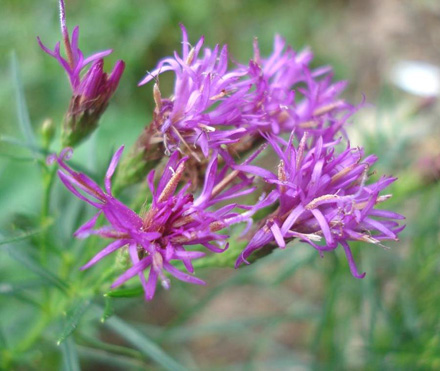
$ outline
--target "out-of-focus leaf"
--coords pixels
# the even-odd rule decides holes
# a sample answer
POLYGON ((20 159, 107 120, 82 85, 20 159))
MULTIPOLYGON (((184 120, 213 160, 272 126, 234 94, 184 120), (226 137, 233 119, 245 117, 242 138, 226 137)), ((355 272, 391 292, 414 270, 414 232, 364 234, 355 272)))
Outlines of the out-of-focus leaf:
POLYGON ((2 327, 0 327, 0 348, 2 349, 6 349, 8 345, 8 343, 2 327))
POLYGON ((126 323, 118 317, 114 316, 104 322, 107 326, 116 332, 135 347, 141 351, 141 353, 150 358, 156 362, 165 369, 174 371, 177 370, 186 370, 186 368, 178 363, 163 351, 160 347, 144 334, 126 323))
POLYGON ((72 338, 68 338, 60 346, 62 354, 62 371, 80 371, 80 366, 75 344, 72 338))
POLYGON ((31 162, 35 161, 35 158, 23 156, 16 156, 11 154, 5 153, 0 153, 0 157, 2 157, 8 159, 12 161, 23 162, 31 162))
POLYGON ((141 285, 140 285, 129 288, 113 290, 110 291, 105 294, 106 297, 118 298, 125 297, 133 297, 142 295, 144 293, 143 289, 141 285))
POLYGON ((97 349, 87 347, 83 346, 78 346, 78 351, 82 359, 86 359, 109 365, 113 370, 115 367, 119 367, 119 369, 127 369, 131 371, 143 371, 146 369, 145 364, 142 364, 141 361, 124 356, 118 355, 112 353, 97 349))
POLYGON ((114 314, 114 309, 112 301, 112 298, 108 297, 106 297, 105 300, 105 304, 104 311, 101 317, 101 322, 104 322, 114 314))
POLYGON ((0 246, 2 245, 9 244, 21 241, 29 238, 44 231, 46 229, 44 228, 37 228, 39 229, 32 230, 13 237, 11 237, 0 240, 0 246))
POLYGON ((15 138, 3 135, 1 135, 0 138, 0 142, 1 142, 5 143, 24 148, 29 149, 29 150, 34 152, 34 157, 35 157, 37 153, 44 156, 49 154, 48 153, 48 152, 41 148, 36 146, 31 145, 20 140, 15 138))
POLYGON ((29 254, 20 249, 13 248, 8 246, 6 249, 11 257, 23 265, 31 271, 56 287, 65 292, 69 286, 58 277, 49 271, 38 262, 32 258, 29 254))
POLYGON ((118 345, 107 343, 90 336, 84 334, 79 332, 75 337, 77 345, 81 345, 86 346, 90 349, 98 350, 103 351, 108 354, 119 355, 131 358, 132 359, 142 360, 145 359, 144 355, 140 351, 130 348, 118 345))
POLYGON ((87 299, 81 299, 76 302, 66 315, 66 320, 65 318, 63 330, 60 336, 57 341, 58 346, 63 342, 74 332, 77 327, 80 320, 89 306, 91 302, 87 299))
POLYGON ((11 69, 16 92, 17 113, 19 122, 20 128, 26 141, 31 148, 33 152, 36 152, 36 141, 34 133, 31 124, 27 106, 19 73, 18 61, 14 52, 11 57, 11 69))

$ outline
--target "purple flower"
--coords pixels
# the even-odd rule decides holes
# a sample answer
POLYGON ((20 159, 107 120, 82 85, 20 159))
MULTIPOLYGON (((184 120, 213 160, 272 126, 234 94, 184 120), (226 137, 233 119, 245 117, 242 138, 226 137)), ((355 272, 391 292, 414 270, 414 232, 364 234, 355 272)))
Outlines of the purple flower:
POLYGON ((107 50, 99 52, 85 58, 78 46, 79 30, 78 26, 75 27, 70 38, 65 19, 65 10, 64 1, 60 0, 60 18, 63 41, 67 58, 62 57, 60 51, 60 42, 56 43, 55 47, 53 51, 44 46, 39 37, 36 37, 40 46, 45 52, 57 60, 67 73, 72 90, 72 96, 69 108, 66 116, 63 134, 63 141, 66 146, 73 146, 90 134, 97 126, 100 117, 107 107, 109 100, 117 88, 125 66, 122 60, 117 61, 112 71, 109 75, 103 71, 104 57, 110 54, 112 50, 107 50), (84 75, 84 69, 89 65, 91 65, 88 71, 84 75))
POLYGON ((91 235, 96 235, 114 240, 87 263, 82 269, 88 268, 116 250, 126 247, 133 265, 114 282, 112 287, 119 286, 134 276, 138 275, 144 288, 146 300, 151 300, 154 295, 157 281, 160 280, 164 288, 169 288, 169 281, 165 272, 183 281, 195 284, 205 284, 202 280, 193 276, 194 270, 191 261, 205 255, 202 251, 186 250, 190 246, 200 245, 215 253, 223 252, 228 246, 226 242, 227 235, 217 233, 233 224, 244 222, 250 223, 256 208, 242 206, 230 202, 231 199, 253 192, 252 179, 234 171, 229 174, 226 166, 218 170, 217 155, 213 156, 207 168, 204 187, 199 197, 194 201, 193 195, 187 192, 189 183, 177 191, 177 187, 184 171, 185 163, 189 157, 179 159, 179 152, 173 153, 156 188, 154 184, 154 171, 150 172, 147 179, 152 195, 151 206, 145 214, 140 216, 116 199, 111 193, 111 179, 123 151, 122 146, 113 157, 106 173, 103 190, 87 176, 71 169, 65 162, 72 153, 70 149, 64 150, 59 157, 53 155, 50 160, 57 161, 62 170, 58 170, 58 175, 68 190, 76 196, 99 210, 97 214, 74 233, 77 238, 85 238, 91 235), (106 217, 109 226, 94 229, 99 215, 106 217), (176 260, 180 261, 189 273, 180 271, 171 262, 176 260), (234 211, 238 206, 248 210, 240 214, 234 211), (223 206, 211 211, 210 207, 221 202, 223 206), (236 178, 241 179, 237 185, 231 181, 236 178), (149 271, 147 280, 143 273, 149 271))
POLYGON ((213 50, 205 48, 202 55, 201 51, 204 41, 203 36, 194 47, 190 47, 185 27, 181 26, 183 35, 182 48, 182 55, 174 54, 174 58, 169 57, 162 60, 154 70, 148 74, 138 85, 143 85, 156 78, 156 82, 154 89, 154 93, 156 104, 155 117, 152 125, 161 133, 166 149, 170 152, 174 152, 178 147, 182 151, 186 151, 199 159, 197 153, 193 150, 194 146, 201 149, 204 157, 208 157, 209 149, 217 149, 223 144, 229 144, 237 141, 246 131, 244 127, 233 127, 241 121, 240 112, 244 93, 234 91, 233 85, 246 72, 239 70, 228 72, 228 56, 227 47, 217 45, 213 50), (162 99, 158 85, 158 76, 165 71, 172 71, 175 75, 175 84, 173 97, 166 99, 162 99))
POLYGON ((313 148, 306 150, 307 134, 303 137, 297 149, 293 144, 293 133, 288 143, 274 136, 266 137, 280 160, 277 174, 253 165, 235 165, 235 169, 263 177, 268 182, 276 187, 268 196, 266 202, 276 204, 278 209, 265 219, 264 224, 255 234, 235 264, 240 265, 252 253, 268 244, 275 244, 284 249, 287 242, 295 238, 308 243, 321 252, 333 250, 340 244, 344 248, 352 274, 361 279, 365 274, 358 274, 348 242, 353 241, 363 241, 379 245, 384 240, 397 240, 397 234, 405 227, 399 225, 398 221, 405 218, 397 213, 376 208, 377 204, 386 200, 392 196, 379 194, 396 179, 384 176, 377 181, 367 185, 368 171, 376 160, 376 156, 369 156, 363 159, 363 149, 347 147, 340 155, 335 152, 337 142, 325 143, 320 137, 313 148))
POLYGON ((346 121, 356 109, 338 96, 346 87, 346 82, 332 82, 331 67, 323 67, 311 70, 309 66, 313 58, 312 53, 307 49, 299 53, 295 52, 281 37, 277 35, 274 42, 274 52, 267 58, 261 58, 257 40, 254 41, 254 58, 249 62, 246 78, 239 83, 237 89, 241 88, 248 92, 246 96, 246 104, 241 108, 243 121, 249 131, 260 131, 277 134, 284 132, 290 133, 294 128, 299 139, 306 130, 316 137, 322 137, 326 142, 335 139, 335 134, 342 130, 346 121), (248 90, 248 84, 252 84, 253 89, 248 90))

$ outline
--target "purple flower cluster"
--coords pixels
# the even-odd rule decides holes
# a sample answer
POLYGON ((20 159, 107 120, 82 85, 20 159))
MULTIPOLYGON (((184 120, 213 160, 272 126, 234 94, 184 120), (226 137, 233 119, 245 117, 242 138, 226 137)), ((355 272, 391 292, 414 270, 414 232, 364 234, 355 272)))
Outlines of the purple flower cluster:
MULTIPOLYGON (((152 203, 145 212, 137 214, 112 195, 111 179, 122 154, 123 146, 115 153, 107 171, 104 190, 84 174, 75 172, 65 162, 72 152, 69 148, 53 158, 60 166, 59 177, 69 191, 98 210, 97 214, 74 234, 78 239, 96 235, 113 240, 82 268, 88 268, 113 252, 121 249, 131 261, 131 267, 115 280, 113 288, 139 275, 147 301, 153 298, 158 280, 165 289, 170 287, 169 275, 186 282, 200 284, 205 283, 194 275, 192 260, 202 258, 206 251, 221 253, 228 249, 229 232, 223 232, 233 224, 246 223, 247 227, 243 234, 249 237, 248 245, 234 256, 237 267, 256 251, 267 247, 284 249, 291 240, 298 239, 309 244, 321 254, 343 246, 352 275, 360 279, 366 275, 358 272, 349 245, 349 241, 362 241, 382 246, 383 240, 397 240, 398 233, 405 227, 400 225, 401 215, 376 207, 391 196, 380 193, 396 179, 384 176, 373 181, 369 180, 369 169, 377 161, 375 156, 364 157, 363 149, 350 147, 344 128, 348 118, 358 109, 339 97, 347 83, 334 81, 330 67, 311 69, 312 54, 308 49, 298 54, 276 35, 273 54, 267 58, 261 57, 258 42, 254 40, 254 55, 248 64, 229 68, 227 46, 203 49, 203 37, 192 48, 186 30, 183 26, 182 52, 159 62, 158 66, 141 81, 140 86, 155 79, 153 91, 156 105, 153 120, 140 136, 131 157, 117 174, 129 174, 133 180, 141 169, 160 168, 159 161, 163 154, 170 156, 156 185, 156 171, 140 174, 148 180, 152 203), (171 71, 175 74, 174 94, 164 99, 159 88, 160 73, 171 71), (273 167, 269 161, 260 161, 260 165, 252 165, 255 158, 271 150, 279 160, 273 167), (95 228, 99 215, 106 217, 109 226, 95 228), (259 223, 253 223, 253 216, 259 210, 259 223), (149 164, 138 166, 136 162, 149 160, 149 164), (182 184, 188 176, 196 182, 182 184)), ((67 59, 61 57, 58 43, 53 52, 41 45, 45 51, 56 58, 67 72, 80 110, 88 111, 99 108, 93 102, 91 108, 85 103, 94 99, 106 105, 122 74, 123 64, 119 61, 109 78, 102 71, 102 60, 110 51, 99 52, 85 59, 78 47, 78 27, 73 30, 71 43, 65 24, 64 3, 60 0, 61 21, 67 59), (93 63, 84 77, 80 77, 81 70, 89 63, 93 63)))
POLYGON ((154 87, 156 106, 156 113, 152 125, 162 138, 168 151, 173 152, 178 149, 192 155, 200 161, 195 148, 200 148, 205 158, 209 156, 209 149, 239 142, 234 148, 250 149, 262 132, 277 134, 294 132, 299 138, 306 132, 330 142, 340 133, 345 134, 344 125, 357 108, 338 97, 347 85, 345 81, 333 82, 331 67, 323 67, 312 70, 309 65, 314 57, 309 50, 296 54, 279 35, 275 37, 273 54, 268 58, 261 58, 257 40, 254 41, 254 56, 247 65, 239 65, 232 69, 227 68, 227 48, 216 46, 213 50, 205 48, 203 57, 199 57, 203 43, 203 37, 198 41, 195 47, 190 48, 186 30, 182 25, 183 37, 182 57, 175 53, 174 57, 166 58, 138 84, 143 85, 154 79, 157 81, 154 87), (175 75, 175 88, 172 97, 163 99, 158 86, 160 74, 167 71, 173 71, 175 75))

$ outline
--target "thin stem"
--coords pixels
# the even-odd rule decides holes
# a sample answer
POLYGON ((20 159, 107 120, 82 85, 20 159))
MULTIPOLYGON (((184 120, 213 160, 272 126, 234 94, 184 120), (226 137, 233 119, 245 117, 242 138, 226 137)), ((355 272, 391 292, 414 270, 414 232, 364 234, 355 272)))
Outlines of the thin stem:
MULTIPOLYGON (((43 199, 41 217, 41 223, 43 227, 47 225, 49 221, 50 217, 50 201, 51 191, 54 183, 56 168, 49 168, 45 167, 46 172, 43 176, 43 199)), ((41 264, 45 265, 47 258, 47 249, 49 233, 48 231, 44 231, 42 235, 41 242, 41 264)))

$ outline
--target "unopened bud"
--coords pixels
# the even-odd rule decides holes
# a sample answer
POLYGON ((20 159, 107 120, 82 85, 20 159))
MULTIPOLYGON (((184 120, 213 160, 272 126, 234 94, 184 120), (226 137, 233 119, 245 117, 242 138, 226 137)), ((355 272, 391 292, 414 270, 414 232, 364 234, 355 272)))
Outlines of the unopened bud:
POLYGON ((45 119, 41 127, 41 135, 43 144, 43 148, 48 149, 55 135, 56 129, 52 119, 48 118, 49 119, 45 119))
POLYGON ((103 60, 101 59, 94 63, 82 80, 78 88, 74 90, 65 118, 62 135, 62 143, 64 147, 73 147, 89 136, 97 128, 100 117, 106 109, 109 101, 117 88, 125 66, 123 61, 118 61, 110 75, 103 71, 103 60))

